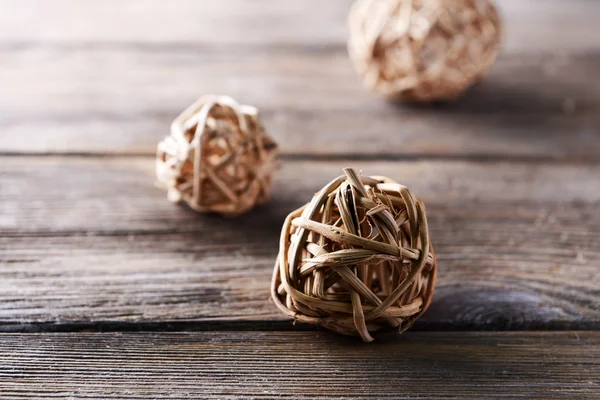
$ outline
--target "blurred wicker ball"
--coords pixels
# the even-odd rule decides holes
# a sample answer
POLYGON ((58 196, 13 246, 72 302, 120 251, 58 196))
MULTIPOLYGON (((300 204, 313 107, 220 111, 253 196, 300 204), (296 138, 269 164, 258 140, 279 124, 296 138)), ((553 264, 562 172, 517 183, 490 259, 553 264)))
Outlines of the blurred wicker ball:
POLYGON ((256 108, 239 104, 228 96, 204 96, 189 107, 174 120, 171 126, 171 134, 158 144, 156 170, 157 178, 160 185, 168 188, 168 198, 175 202, 183 201, 196 211, 207 211, 233 216, 241 214, 251 209, 254 205, 266 202, 270 195, 272 176, 279 166, 277 145, 266 132, 258 117, 256 108))
POLYGON ((352 7, 349 17, 350 35, 348 45, 350 56, 366 86, 389 98, 419 102, 452 100, 487 73, 497 55, 501 38, 501 21, 494 5, 488 0, 358 0, 352 7))
POLYGON ((437 274, 437 263, 430 243, 424 204, 405 187, 385 177, 360 177, 353 169, 344 169, 345 175, 336 178, 315 195, 311 202, 288 215, 282 228, 279 253, 274 270, 271 290, 274 302, 281 311, 297 320, 320 325, 343 334, 360 336, 365 341, 373 340, 371 333, 378 331, 405 331, 426 310, 432 298, 437 274))

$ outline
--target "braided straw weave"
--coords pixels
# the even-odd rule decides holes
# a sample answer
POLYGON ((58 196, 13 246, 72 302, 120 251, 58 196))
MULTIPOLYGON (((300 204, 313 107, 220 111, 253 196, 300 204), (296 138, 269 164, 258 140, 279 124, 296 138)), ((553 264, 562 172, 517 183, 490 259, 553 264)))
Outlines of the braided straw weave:
POLYGON ((256 204, 264 203, 270 196, 272 177, 279 166, 277 145, 266 132, 257 115, 257 110, 253 107, 239 104, 228 96, 203 96, 174 120, 171 126, 171 134, 158 144, 156 170, 157 178, 160 185, 168 188, 168 198, 173 201, 185 201, 193 210, 215 212, 225 215, 239 215, 249 210, 256 204))
POLYGON ((487 0, 358 0, 352 7, 349 17, 350 36, 348 44, 349 54, 366 85, 387 97, 410 101, 428 101, 449 100, 455 98, 485 74, 491 66, 496 57, 501 39, 501 21, 493 4, 487 0))
POLYGON ((405 187, 385 177, 360 177, 353 169, 344 169, 345 175, 336 178, 315 195, 311 202, 288 215, 282 228, 279 253, 274 270, 271 289, 274 302, 281 311, 297 320, 320 325, 343 334, 361 336, 364 341, 373 341, 371 333, 379 330, 404 331, 427 309, 433 295, 437 271, 436 260, 430 243, 424 204, 405 187))

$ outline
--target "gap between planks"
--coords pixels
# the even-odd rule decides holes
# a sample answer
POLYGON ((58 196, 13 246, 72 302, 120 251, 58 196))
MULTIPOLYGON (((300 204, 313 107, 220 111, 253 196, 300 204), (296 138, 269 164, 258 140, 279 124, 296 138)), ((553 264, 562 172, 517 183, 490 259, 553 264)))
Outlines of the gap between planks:
MULTIPOLYGON (((425 161, 438 162, 459 162, 463 161, 483 164, 492 163, 506 163, 535 164, 594 165, 600 164, 600 156, 596 159, 577 156, 529 155, 508 154, 504 153, 492 154, 475 153, 457 154, 431 153, 380 153, 374 154, 364 153, 345 153, 321 154, 288 152, 280 155, 282 161, 298 162, 307 161, 322 162, 326 161, 339 162, 421 162, 425 161)), ((144 152, 75 152, 71 151, 63 152, 59 151, 50 152, 0 151, 0 157, 10 158, 21 157, 41 158, 54 157, 100 159, 124 159, 129 158, 154 159, 155 155, 144 152)))
MULTIPOLYGON (((140 322, 98 321, 83 323, 60 322, 56 323, 12 323, 0 322, 0 334, 85 333, 130 333, 143 332, 147 333, 160 332, 166 333, 189 332, 309 332, 334 334, 321 327, 282 318, 274 314, 270 319, 265 316, 253 319, 245 316, 243 320, 236 321, 230 317, 225 317, 195 321, 176 321, 140 322)), ((502 327, 494 327, 490 329, 475 322, 450 324, 444 321, 425 318, 416 322, 408 331, 425 333, 444 332, 453 333, 468 332, 539 332, 600 331, 600 324, 593 321, 534 321, 502 327)))

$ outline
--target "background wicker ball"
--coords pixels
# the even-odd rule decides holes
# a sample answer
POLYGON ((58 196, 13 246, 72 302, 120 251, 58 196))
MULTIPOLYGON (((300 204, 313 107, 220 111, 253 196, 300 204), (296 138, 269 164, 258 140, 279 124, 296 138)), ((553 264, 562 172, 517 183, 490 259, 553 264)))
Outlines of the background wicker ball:
POLYGON ((317 193, 310 203, 293 212, 286 218, 281 233, 280 248, 272 279, 272 297, 278 308, 286 314, 300 321, 317 324, 343 334, 360 335, 365 342, 373 340, 371 333, 377 331, 402 331, 410 327, 429 305, 433 295, 437 271, 436 260, 430 243, 424 204, 405 187, 385 177, 360 177, 353 169, 345 169, 345 176, 338 177, 317 193))
POLYGON ((240 105, 229 96, 204 96, 194 103, 173 121, 171 128, 171 134, 158 144, 156 171, 159 183, 168 189, 168 198, 173 201, 184 201, 194 210, 215 212, 225 215, 236 215, 246 212, 255 205, 265 202, 270 196, 272 177, 279 166, 277 145, 266 132, 257 115, 257 111, 254 107, 240 105))
POLYGON ((366 85, 387 97, 410 101, 433 101, 454 99, 486 73, 495 59, 501 39, 501 21, 493 4, 487 0, 358 0, 352 8, 349 17, 350 36, 348 46, 350 56, 366 85))

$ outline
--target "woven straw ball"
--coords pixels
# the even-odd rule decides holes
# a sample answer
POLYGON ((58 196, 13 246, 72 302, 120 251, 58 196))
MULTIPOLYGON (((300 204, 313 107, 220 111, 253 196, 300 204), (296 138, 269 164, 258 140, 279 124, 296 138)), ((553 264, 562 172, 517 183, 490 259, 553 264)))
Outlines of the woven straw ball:
POLYGON ((405 187, 387 178, 376 176, 369 177, 359 176, 353 169, 344 169, 345 175, 335 179, 318 192, 309 203, 288 215, 282 228, 279 253, 273 275, 271 291, 274 302, 283 313, 299 321, 320 325, 342 334, 359 336, 365 341, 373 341, 372 333, 378 331, 403 332, 428 308, 433 295, 437 271, 436 260, 430 242, 424 204, 405 187))
POLYGON ((228 96, 204 96, 189 107, 174 120, 171 126, 171 134, 158 144, 156 170, 157 178, 160 185, 167 188, 169 200, 176 202, 183 201, 196 211, 208 211, 230 216, 239 215, 251 209, 254 205, 266 202, 270 195, 272 178, 279 166, 277 145, 267 133, 259 119, 256 108, 239 104, 228 96))
POLYGON ((389 98, 415 102, 442 101, 454 99, 483 76, 491 66, 497 55, 501 38, 501 21, 494 5, 489 0, 358 0, 352 7, 349 17, 350 35, 348 45, 350 57, 366 86, 389 98))

